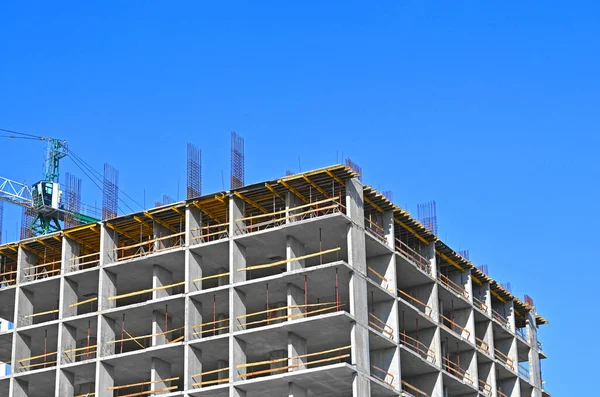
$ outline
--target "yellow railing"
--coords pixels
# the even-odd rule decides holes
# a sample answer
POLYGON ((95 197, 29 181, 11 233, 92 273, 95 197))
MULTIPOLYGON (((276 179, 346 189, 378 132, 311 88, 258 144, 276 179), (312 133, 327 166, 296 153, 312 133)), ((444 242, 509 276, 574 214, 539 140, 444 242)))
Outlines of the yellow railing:
POLYGON ((410 295, 402 290, 398 289, 398 293, 408 299, 412 302, 417 303, 423 308, 423 310, 419 309, 421 311, 428 317, 432 319, 432 308, 426 304, 410 295))
POLYGON ((456 363, 452 361, 446 357, 443 357, 444 369, 458 378, 472 385, 474 383, 469 372, 467 370, 463 369, 456 363))
POLYGON ((427 393, 415 387, 407 382, 403 380, 401 383, 402 383, 402 389, 403 393, 408 395, 411 397, 431 397, 427 393), (415 393, 417 394, 412 394, 415 393))
POLYGON ((370 320, 369 321, 370 326, 380 331, 385 335, 391 339, 392 339, 393 341, 394 337, 395 330, 384 321, 379 318, 372 313, 369 313, 370 320))
POLYGON ((340 360, 350 357, 350 353, 342 354, 343 351, 351 350, 351 345, 349 345, 318 352, 270 360, 241 364, 236 366, 237 369, 244 368, 252 368, 258 366, 263 366, 281 363, 289 363, 283 366, 250 372, 248 373, 238 374, 238 378, 246 378, 258 375, 271 374, 275 372, 287 371, 291 369, 317 364, 340 360), (331 354, 332 353, 338 353, 337 356, 318 359, 311 361, 302 361, 296 364, 289 364, 295 360, 299 360, 307 358, 331 354))
POLYGON ((446 276, 440 273, 438 276, 438 280, 446 287, 451 290, 458 295, 467 300, 469 299, 469 293, 461 286, 451 280, 446 276))
POLYGON ((57 362, 56 360, 57 352, 50 352, 52 353, 47 353, 18 360, 19 369, 24 370, 29 370, 35 368, 50 366, 55 366, 57 362), (44 359, 44 361, 39 363, 32 364, 31 362, 41 360, 39 359, 44 359), (45 361, 49 357, 55 357, 55 359, 51 361, 45 361), (28 363, 30 364, 23 364, 28 363))
POLYGON ((475 306, 487 314, 489 309, 487 305, 481 300, 475 297, 473 297, 473 302, 475 306))
POLYGON ((483 340, 477 337, 476 338, 476 347, 483 351, 484 352, 489 354, 489 344, 483 340))
POLYGON ((430 261, 416 251, 411 248, 405 243, 400 240, 401 239, 396 238, 395 240, 396 244, 395 245, 396 251, 402 254, 407 258, 415 265, 420 269, 427 273, 431 276, 431 265, 430 261))
POLYGON ((479 383, 478 387, 480 392, 485 395, 487 396, 491 396, 492 392, 492 387, 488 383, 483 380, 479 379, 479 383))
POLYGON ((496 358, 507 367, 511 369, 513 371, 515 370, 514 365, 514 360, 510 358, 499 350, 494 348, 495 352, 495 358, 496 358))
POLYGON ((404 332, 402 332, 401 337, 401 344, 402 344, 413 351, 419 355, 423 358, 428 359, 432 362, 435 362, 435 355, 434 351, 424 344, 416 339, 409 336, 404 332))
POLYGON ((457 335, 462 336, 461 333, 457 332, 456 330, 457 328, 463 332, 467 334, 467 338, 470 337, 470 331, 459 325, 457 323, 440 313, 440 322, 443 326, 457 334, 457 335), (445 324, 447 323, 451 324, 449 325, 445 324))
POLYGON ((375 373, 372 372, 371 375, 372 376, 377 379, 394 389, 396 389, 395 385, 394 384, 395 379, 394 375, 374 365, 371 365, 371 366, 375 373))
POLYGON ((389 292, 393 293, 393 289, 390 289, 388 279, 382 275, 374 269, 372 267, 368 266, 367 268, 367 272, 369 276, 369 278, 377 283, 379 283, 377 279, 381 281, 381 286, 389 292), (373 275, 377 278, 375 279, 369 275, 373 275))
MULTIPOLYGON (((201 387, 218 384, 223 383, 229 383, 230 379, 228 373, 226 378, 203 381, 193 383, 192 386, 201 386, 201 387)), ((198 377, 220 373, 225 371, 229 371, 229 367, 225 367, 227 368, 222 368, 214 370, 207 371, 193 375, 191 376, 194 380, 198 377)))
POLYGON ((240 328, 246 327, 250 325, 267 324, 273 321, 292 319, 299 317, 306 317, 311 314, 324 313, 330 311, 338 311, 345 306, 343 302, 325 302, 321 303, 283 306, 238 316, 236 318, 238 322, 237 327, 240 328), (287 314, 276 316, 272 316, 272 313, 278 312, 283 310, 287 311, 287 309, 303 309, 305 310, 298 313, 287 314), (243 323, 239 320, 259 316, 264 314, 266 318, 258 320, 247 321, 243 323), (315 309, 308 309, 310 308, 317 308, 315 309))
POLYGON ((509 329, 510 327, 509 321, 508 318, 507 318, 502 315, 497 311, 493 309, 492 310, 492 315, 493 319, 497 321, 499 323, 505 328, 509 329))

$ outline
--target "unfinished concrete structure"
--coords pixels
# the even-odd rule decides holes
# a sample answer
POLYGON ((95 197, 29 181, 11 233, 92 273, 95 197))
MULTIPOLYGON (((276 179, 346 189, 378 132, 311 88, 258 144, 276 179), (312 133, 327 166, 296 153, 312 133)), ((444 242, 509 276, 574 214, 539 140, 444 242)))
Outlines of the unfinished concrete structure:
POLYGON ((71 396, 163 396, 264 397, 505 396, 545 396, 539 361, 545 357, 537 338, 537 326, 546 323, 530 303, 521 301, 433 235, 416 220, 373 189, 362 184, 351 169, 340 165, 209 195, 44 236, 0 246, 0 316, 15 323, 14 329, 0 332, 0 361, 12 364, 13 374, 0 378, 0 396, 20 397, 71 396))

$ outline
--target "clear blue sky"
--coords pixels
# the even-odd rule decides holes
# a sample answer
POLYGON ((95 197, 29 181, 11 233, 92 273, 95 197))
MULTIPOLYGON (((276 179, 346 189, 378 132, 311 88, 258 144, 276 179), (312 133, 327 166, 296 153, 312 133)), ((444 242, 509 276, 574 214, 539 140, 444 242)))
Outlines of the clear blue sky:
MULTIPOLYGON (((600 275, 597 248, 599 186, 598 137, 600 90, 600 9, 595 2, 572 2, 391 1, 368 7, 357 2, 227 2, 227 6, 205 6, 205 2, 69 2, 59 5, 47 2, 4 2, 0 7, 0 127, 66 139, 72 149, 99 170, 106 161, 120 170, 122 190, 149 205, 166 194, 183 199, 185 183, 185 144, 189 141, 203 149, 203 191, 221 190, 221 172, 229 173, 229 132, 234 129, 246 139, 246 183, 282 176, 286 170, 311 169, 335 163, 344 154, 363 167, 365 182, 383 190, 392 190, 395 202, 415 213, 417 202, 437 200, 440 236, 456 249, 469 249, 473 262, 488 265, 493 278, 511 282, 515 295, 531 294, 540 312, 551 321, 540 333, 549 357, 542 365, 548 388, 555 396, 591 395, 596 378, 597 340, 586 339, 598 334, 585 321, 597 326, 595 285, 600 275)), ((42 177, 43 145, 38 142, 1 140, 0 175, 30 183, 42 177)), ((5 239, 13 240, 20 211, 5 205, 5 239)), ((100 202, 100 191, 84 177, 84 202, 100 202)), ((63 170, 85 176, 66 158, 63 170)))

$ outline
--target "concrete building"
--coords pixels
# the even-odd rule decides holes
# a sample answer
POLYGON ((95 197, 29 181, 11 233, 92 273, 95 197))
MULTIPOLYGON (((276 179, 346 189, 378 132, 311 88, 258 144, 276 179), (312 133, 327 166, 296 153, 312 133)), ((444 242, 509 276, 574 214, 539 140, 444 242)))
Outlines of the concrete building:
POLYGON ((362 184, 351 169, 340 165, 221 192, 44 236, 0 246, 1 277, 0 316, 15 323, 15 329, 0 332, 0 361, 12 363, 13 374, 0 378, 0 396, 20 397, 71 396, 147 396, 275 397, 494 396, 545 396, 539 361, 545 357, 537 337, 538 326, 546 323, 528 300, 520 300, 441 241, 414 218, 373 189, 362 184))

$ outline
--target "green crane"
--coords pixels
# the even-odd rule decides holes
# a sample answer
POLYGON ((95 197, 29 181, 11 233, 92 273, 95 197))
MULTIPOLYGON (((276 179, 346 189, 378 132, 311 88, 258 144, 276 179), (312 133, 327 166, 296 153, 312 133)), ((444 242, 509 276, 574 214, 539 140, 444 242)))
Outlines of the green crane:
POLYGON ((68 155, 68 149, 67 142, 63 140, 52 138, 39 137, 10 130, 0 129, 0 132, 16 134, 18 135, 0 135, 0 137, 19 139, 32 139, 46 141, 48 146, 44 175, 44 179, 34 184, 30 187, 26 185, 0 176, 0 199, 19 205, 28 209, 32 212, 33 218, 31 229, 35 235, 42 235, 54 232, 62 229, 60 221, 64 222, 67 217, 80 224, 92 223, 100 221, 93 216, 86 214, 75 212, 64 207, 62 200, 63 193, 60 189, 59 179, 60 175, 60 160, 68 155))

